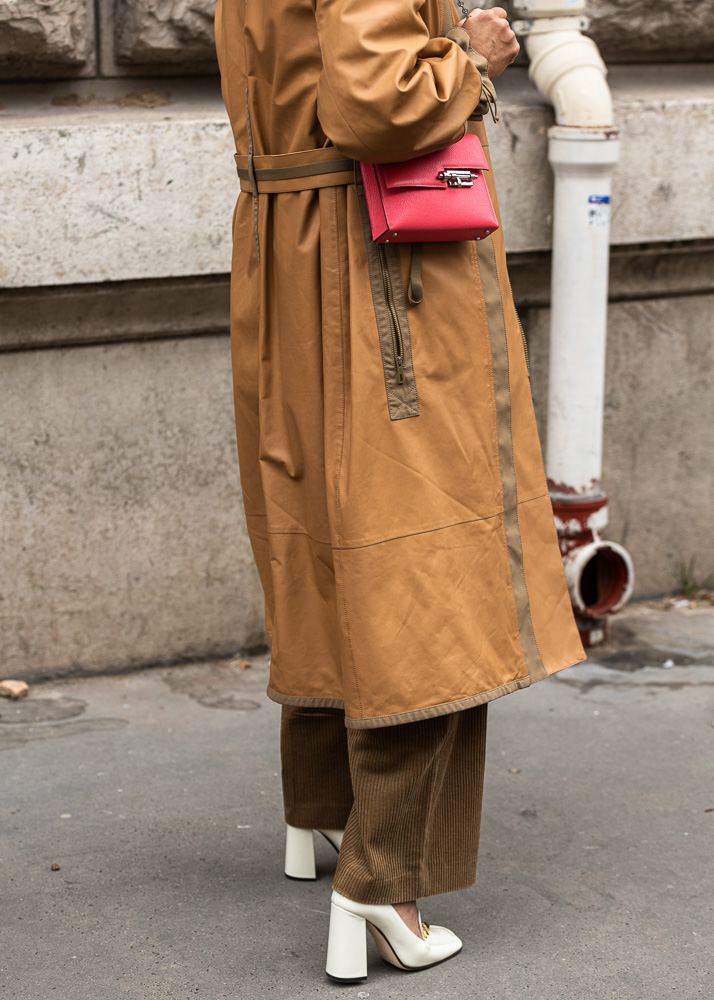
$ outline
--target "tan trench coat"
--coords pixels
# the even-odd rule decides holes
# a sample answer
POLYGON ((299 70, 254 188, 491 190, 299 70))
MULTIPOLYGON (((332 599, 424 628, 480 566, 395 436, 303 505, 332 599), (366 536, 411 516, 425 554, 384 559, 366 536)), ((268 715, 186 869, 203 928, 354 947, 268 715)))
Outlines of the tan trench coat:
POLYGON ((488 145, 482 121, 468 121, 483 98, 480 65, 462 28, 441 37, 454 15, 440 0, 219 0, 215 23, 224 97, 234 132, 242 187, 235 212, 231 326, 238 447, 246 520, 264 592, 272 655, 269 695, 282 704, 344 707, 348 727, 373 727, 413 721, 491 701, 584 659, 569 601, 536 431, 524 345, 509 286, 502 230, 484 241, 423 245, 423 302, 412 306, 403 292, 409 279, 410 246, 388 246, 382 254, 365 235, 352 163, 336 162, 332 174, 312 174, 313 164, 337 158, 389 162, 437 150, 463 136, 465 125, 488 145))

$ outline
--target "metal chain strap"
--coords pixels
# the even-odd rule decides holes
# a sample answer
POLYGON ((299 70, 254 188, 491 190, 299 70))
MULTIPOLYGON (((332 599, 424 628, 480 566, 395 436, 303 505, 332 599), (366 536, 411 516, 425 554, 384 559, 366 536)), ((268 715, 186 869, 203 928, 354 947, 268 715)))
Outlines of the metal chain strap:
POLYGON ((466 18, 476 9, 483 9, 492 5, 487 0, 478 0, 474 3, 472 0, 470 9, 463 0, 455 0, 455 2, 466 18))

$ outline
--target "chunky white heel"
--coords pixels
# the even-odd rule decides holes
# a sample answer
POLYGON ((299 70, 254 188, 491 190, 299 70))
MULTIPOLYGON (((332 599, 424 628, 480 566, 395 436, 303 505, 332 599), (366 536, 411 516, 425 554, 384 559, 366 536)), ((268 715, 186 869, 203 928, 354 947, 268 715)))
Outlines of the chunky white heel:
POLYGON ((328 940, 326 971, 329 978, 339 983, 364 981, 367 977, 367 957, 366 922, 364 918, 334 903, 335 892, 333 893, 328 940))
POLYGON ((411 971, 425 969, 451 958, 461 950, 462 942, 452 931, 440 926, 430 927, 419 919, 422 934, 421 938, 413 934, 392 905, 367 905, 354 902, 334 891, 332 897, 326 973, 332 980, 339 982, 359 981, 366 978, 366 929, 370 930, 379 954, 384 960, 401 969, 411 971))
POLYGON ((287 825, 286 834, 285 861, 285 875, 289 878, 299 880, 316 880, 315 858, 312 829, 300 829, 287 825))
MULTIPOLYGON (((301 829, 286 824, 285 874, 288 878, 307 881, 316 879, 315 855, 312 829, 301 829)), ((318 830, 338 853, 339 851, 344 831, 336 830, 318 830)))

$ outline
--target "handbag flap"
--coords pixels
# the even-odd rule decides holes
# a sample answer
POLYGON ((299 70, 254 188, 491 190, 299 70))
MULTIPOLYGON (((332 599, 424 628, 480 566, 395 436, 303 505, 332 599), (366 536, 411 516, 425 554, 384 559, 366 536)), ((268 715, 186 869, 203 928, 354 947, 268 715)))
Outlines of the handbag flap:
POLYGON ((400 163, 375 165, 375 170, 380 182, 386 189, 407 188, 442 188, 447 186, 445 179, 439 179, 439 174, 446 169, 479 171, 488 169, 488 165, 482 145, 477 136, 468 133, 459 141, 438 151, 400 163))

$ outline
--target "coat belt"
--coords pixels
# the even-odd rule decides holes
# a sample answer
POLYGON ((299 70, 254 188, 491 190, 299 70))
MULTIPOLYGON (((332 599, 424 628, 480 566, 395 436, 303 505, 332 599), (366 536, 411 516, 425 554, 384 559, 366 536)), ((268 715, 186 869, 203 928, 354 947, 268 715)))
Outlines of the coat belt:
MULTIPOLYGON (((301 151, 293 153, 252 156, 252 164, 258 194, 282 193, 345 185, 353 182, 355 161, 344 157, 333 146, 320 149, 301 151)), ((251 192, 251 156, 244 154, 236 154, 235 158, 242 191, 251 192)))
MULTIPOLYGON (((260 155, 234 154, 242 191, 260 195, 308 190, 346 185, 354 182, 356 161, 342 156, 334 147, 284 154, 266 154, 260 155)), ((408 297, 411 304, 417 306, 423 301, 422 271, 422 245, 416 242, 411 248, 411 258, 408 297)), ((256 243, 259 247, 259 236, 256 221, 256 243)))

